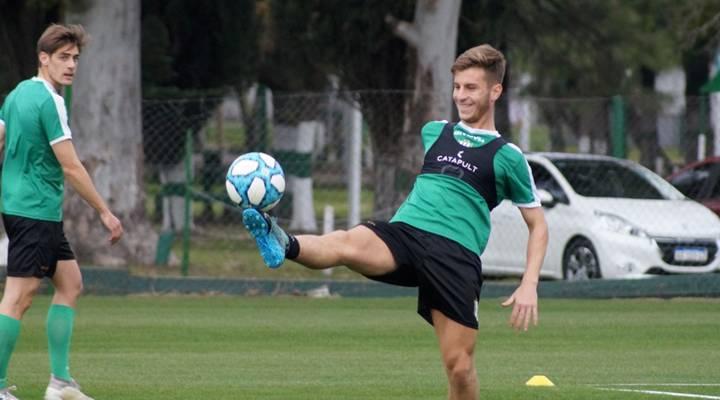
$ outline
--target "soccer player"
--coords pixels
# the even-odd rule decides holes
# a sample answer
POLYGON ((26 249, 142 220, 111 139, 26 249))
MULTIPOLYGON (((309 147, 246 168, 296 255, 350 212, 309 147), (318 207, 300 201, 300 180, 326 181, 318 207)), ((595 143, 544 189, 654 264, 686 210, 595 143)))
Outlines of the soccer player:
POLYGON ((421 132, 425 153, 424 163, 410 194, 389 222, 369 221, 347 231, 336 231, 322 236, 308 235, 291 236, 279 227, 274 219, 253 209, 243 211, 244 224, 254 238, 265 261, 271 267, 279 266, 286 257, 314 270, 343 265, 371 279, 388 283, 419 288, 418 313, 435 328, 449 384, 449 400, 477 399, 478 393, 474 354, 478 324, 478 304, 482 282, 480 257, 490 234, 490 211, 504 199, 510 199, 519 209, 529 230, 526 269, 518 288, 502 305, 513 306, 509 321, 512 327, 523 331, 538 320, 537 287, 548 238, 546 222, 527 161, 519 148, 505 141, 495 129, 494 106, 501 94, 506 62, 502 53, 488 45, 481 45, 468 50, 458 57, 451 69, 454 84, 453 97, 461 121, 457 124, 440 121, 426 123, 421 132))
POLYGON ((0 110, 0 142, 4 147, 4 163, 2 171, 2 219, 9 239, 7 276, 3 296, 0 302, 0 400, 17 399, 10 391, 15 388, 7 386, 7 369, 20 329, 20 321, 31 304, 43 278, 48 277, 55 290, 47 317, 47 331, 51 372, 50 380, 44 396, 45 400, 76 399, 92 399, 81 392, 80 387, 70 375, 69 364, 69 353, 74 321, 76 301, 82 291, 82 275, 72 250, 64 234, 62 212, 64 180, 68 181, 84 200, 97 211, 103 224, 110 232, 109 241, 114 244, 123 234, 122 224, 113 214, 96 190, 89 175, 77 156, 73 144, 63 98, 59 94, 63 87, 72 83, 76 72, 80 52, 87 39, 84 29, 78 25, 53 25, 46 29, 37 42, 38 75, 22 82, 9 94, 0 110))

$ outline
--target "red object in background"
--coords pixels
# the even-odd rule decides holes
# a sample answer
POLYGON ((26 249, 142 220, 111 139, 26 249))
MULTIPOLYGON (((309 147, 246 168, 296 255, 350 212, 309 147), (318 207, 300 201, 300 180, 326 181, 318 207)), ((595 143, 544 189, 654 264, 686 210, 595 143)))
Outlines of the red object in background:
POLYGON ((691 163, 683 167, 666 178, 672 184, 679 190, 688 197, 701 203, 720 216, 720 157, 710 157, 703 160, 691 163))

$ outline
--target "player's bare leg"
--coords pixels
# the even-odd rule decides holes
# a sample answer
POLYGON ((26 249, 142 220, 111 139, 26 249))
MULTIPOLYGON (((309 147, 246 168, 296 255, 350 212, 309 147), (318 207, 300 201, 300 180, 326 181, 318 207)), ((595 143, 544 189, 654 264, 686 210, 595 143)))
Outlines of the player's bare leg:
POLYGON ((55 274, 52 279, 53 285, 55 290, 53 295, 52 304, 57 304, 75 308, 77 299, 83 291, 82 276, 77 260, 62 260, 58 262, 55 274))
POLYGON ((346 231, 342 230, 336 231, 323 235, 300 235, 296 237, 299 243, 300 251, 295 261, 311 269, 324 269, 344 265, 356 272, 370 276, 381 275, 391 272, 396 268, 394 257, 385 243, 371 230, 361 225, 346 231))
POLYGON ((4 291, 2 299, 0 303, 0 313, 19 320, 23 317, 24 313, 30 308, 34 296, 37 292, 41 283, 40 279, 33 277, 7 277, 4 291))
POLYGON ((477 375, 474 363, 474 350, 477 332, 476 330, 460 324, 452 320, 437 310, 432 310, 433 325, 439 342, 442 357, 449 383, 448 400, 476 400, 478 396, 478 390, 477 375))
POLYGON ((255 240, 259 250, 266 264, 272 268, 277 268, 284 262, 286 253, 295 239, 300 252, 291 256, 292 260, 312 269, 325 269, 343 265, 361 274, 371 276, 382 275, 393 271, 396 267, 394 257, 385 243, 370 229, 361 225, 346 231, 340 230, 323 235, 300 235, 291 238, 277 223, 275 219, 257 210, 250 208, 243 211, 243 223, 255 240))

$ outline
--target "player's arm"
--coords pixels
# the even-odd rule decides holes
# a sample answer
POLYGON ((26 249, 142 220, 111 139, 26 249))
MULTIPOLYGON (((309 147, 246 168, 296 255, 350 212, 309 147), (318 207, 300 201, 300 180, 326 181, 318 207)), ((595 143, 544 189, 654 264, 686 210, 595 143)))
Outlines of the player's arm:
POLYGON ((501 305, 506 306, 513 305, 510 321, 511 326, 517 329, 527 330, 531 321, 536 325, 538 321, 538 307, 537 288, 540 272, 545 255, 548 239, 548 231, 542 207, 534 207, 530 208, 519 207, 521 214, 528 228, 529 234, 527 252, 526 270, 519 286, 511 296, 501 305))
POLYGON ((5 138, 6 132, 4 110, 4 103, 0 108, 0 158, 3 154, 3 152, 5 144, 5 138))
POLYGON ((85 201, 97 211, 100 216, 103 223, 110 232, 110 239, 111 243, 117 242, 123 234, 123 229, 121 223, 112 213, 97 191, 90 177, 85 168, 78 158, 71 140, 63 140, 52 145, 53 151, 63 170, 65 178, 85 201))
POLYGON ((547 224, 544 217, 544 212, 542 207, 534 207, 532 208, 520 208, 521 214, 529 230, 529 235, 527 251, 527 261, 526 270, 523 276, 522 283, 527 283, 537 286, 539 279, 540 270, 545 256, 548 240, 548 231, 547 224))
POLYGON ((510 297, 501 305, 506 306, 513 306, 510 318, 510 325, 516 329, 527 330, 531 321, 536 325, 538 318, 538 309, 537 288, 541 268, 544 260, 548 237, 548 231, 543 209, 537 195, 531 169, 527 161, 519 149, 511 145, 503 148, 507 157, 513 160, 511 166, 506 170, 505 181, 514 204, 518 206, 523 219, 527 225, 529 234, 526 258, 526 268, 520 285, 510 297))
POLYGON ((4 148, 5 142, 5 132, 6 132, 5 128, 5 124, 0 119, 0 156, 2 153, 4 148))

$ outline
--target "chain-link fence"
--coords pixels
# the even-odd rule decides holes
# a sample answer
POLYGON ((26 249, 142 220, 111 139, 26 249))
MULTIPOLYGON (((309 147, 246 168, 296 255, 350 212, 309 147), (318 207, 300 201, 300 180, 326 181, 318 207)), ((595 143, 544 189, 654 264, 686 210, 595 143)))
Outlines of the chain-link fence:
MULTIPOLYGON (((240 210, 230 202, 225 190, 225 177, 228 167, 238 155, 252 151, 262 151, 272 155, 281 163, 287 178, 286 196, 273 211, 282 225, 295 233, 320 233, 335 229, 351 227, 361 220, 371 217, 375 208, 376 151, 390 143, 373 143, 373 139, 389 140, 373 131, 377 126, 403 129, 402 113, 409 93, 380 91, 312 93, 302 94, 272 94, 268 89, 258 88, 244 96, 204 97, 168 100, 147 99, 143 102, 144 174, 147 216, 159 233, 154 270, 171 274, 272 277, 274 272, 264 267, 253 243, 241 225, 240 210)), ((712 130, 709 125, 707 98, 687 97, 681 100, 653 96, 649 97, 569 99, 516 97, 509 103, 510 129, 504 135, 528 153, 543 151, 615 155, 635 160, 665 177, 679 166, 712 152, 712 130)), ((621 197, 641 197, 638 191, 622 190, 622 186, 638 188, 642 185, 621 179, 612 183, 613 174, 601 177, 582 173, 582 165, 575 172, 562 171, 573 190, 594 196, 614 185, 621 197), (587 178, 594 184, 586 187, 577 183, 587 178)), ((555 202, 562 204, 564 187, 546 176, 550 167, 534 160, 538 187, 552 194, 555 202)), ((282 276, 304 278, 328 278, 322 274, 300 268, 289 268, 282 276)), ((512 238, 526 236, 526 228, 519 226, 504 239, 500 229, 495 229, 495 243, 516 242, 512 238)), ((716 251, 711 245, 697 254, 680 252, 678 256, 714 259, 716 251)), ((345 269, 333 273, 334 278, 356 278, 345 269)), ((557 265, 564 265, 564 253, 555 260, 557 265)), ((717 241, 706 234, 703 243, 717 241)), ((610 169, 597 166, 598 173, 610 169)), ((648 213, 640 207, 635 212, 648 213)))
MULTIPOLYGON (((251 96, 163 101, 145 100, 143 110, 148 201, 147 212, 162 233, 158 249, 158 263, 182 264, 183 251, 190 252, 186 262, 191 274, 236 274, 248 276, 263 276, 267 274, 252 243, 242 227, 238 208, 231 204, 225 192, 224 179, 228 167, 235 157, 248 151, 263 151, 274 156, 284 168, 288 184, 285 196, 274 212, 289 231, 320 233, 337 228, 345 228, 371 216, 373 211, 373 160, 372 133, 358 101, 381 100, 387 110, 402 110, 406 92, 294 94, 272 95, 268 90, 258 89, 251 96), (187 175, 192 178, 191 211, 186 217, 184 190, 187 175), (181 239, 186 220, 190 236, 185 248, 181 239)), ((541 151, 617 155, 637 161, 665 176, 678 166, 697 158, 699 133, 710 134, 702 109, 702 98, 687 98, 679 105, 659 97, 562 99, 524 97, 510 102, 511 140, 527 152, 541 151)), ((298 277, 316 277, 321 275, 295 268, 298 277)), ((398 129, 402 129, 402 117, 394 116, 398 129)), ((639 185, 621 180, 618 185, 639 185)), ((580 193, 590 189, 574 187, 580 193)), ((341 271, 342 278, 353 276, 341 271)), ((712 143, 711 137, 700 143, 712 143)))
MULTIPOLYGON (((179 265, 191 274, 229 274, 258 277, 267 273, 251 241, 241 225, 241 210, 232 203, 226 193, 225 178, 229 166, 235 158, 246 152, 263 151, 275 157, 282 166, 286 177, 287 189, 281 202, 273 211, 282 225, 294 232, 323 232, 351 226, 372 213, 373 201, 369 178, 372 159, 367 130, 364 126, 358 104, 336 93, 272 95, 267 90, 257 89, 252 96, 174 100, 145 100, 143 107, 145 166, 145 180, 148 197, 147 212, 161 233, 156 260, 158 264, 179 265), (185 189, 188 177, 191 181, 191 192, 187 198, 185 189), (182 240, 187 227, 191 240, 182 240), (185 209, 188 200, 192 203, 188 214, 185 209)), ((300 277, 319 276, 309 272, 297 271, 300 277)))
POLYGON ((627 97, 570 99, 542 98, 521 98, 511 104, 514 140, 525 150, 536 151, 555 151, 613 155, 637 161, 662 175, 666 175, 679 166, 713 153, 712 146, 713 138, 707 114, 707 97, 666 98, 660 95, 627 97))

